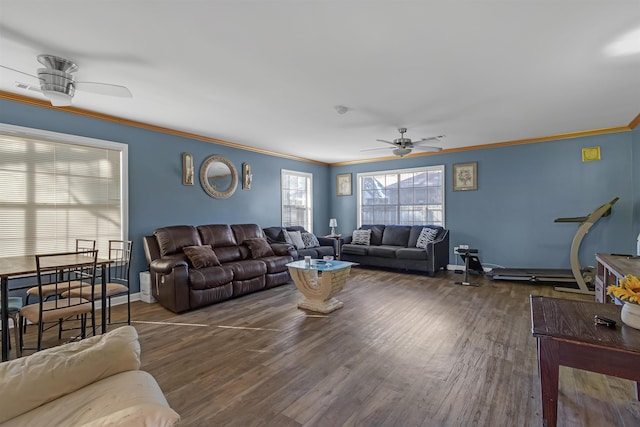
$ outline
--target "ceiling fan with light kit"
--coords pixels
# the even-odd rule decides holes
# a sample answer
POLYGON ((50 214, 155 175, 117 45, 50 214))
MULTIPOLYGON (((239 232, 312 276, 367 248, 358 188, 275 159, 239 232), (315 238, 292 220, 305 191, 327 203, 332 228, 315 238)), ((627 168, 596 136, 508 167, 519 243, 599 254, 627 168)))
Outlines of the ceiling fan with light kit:
POLYGON ((409 154, 414 150, 426 152, 437 152, 442 150, 442 148, 434 146, 420 145, 421 143, 429 141, 439 141, 446 137, 442 135, 432 137, 424 138, 413 142, 410 138, 405 138, 404 135, 408 130, 405 128, 399 128, 398 130, 401 136, 391 141, 381 139, 377 139, 377 141, 392 145, 389 147, 362 150, 363 152, 370 151, 375 151, 379 150, 392 149, 392 153, 397 156, 402 157, 409 154))
POLYGON ((45 54, 40 54, 36 59, 46 68, 39 68, 37 71, 37 76, 2 65, 0 67, 35 78, 39 80, 39 87, 34 86, 24 83, 16 82, 16 86, 23 89, 40 92, 50 101, 53 106, 70 106, 71 102, 76 90, 111 96, 124 97, 132 97, 130 90, 124 86, 106 83, 76 81, 75 77, 72 73, 76 72, 79 68, 73 61, 53 55, 45 54))

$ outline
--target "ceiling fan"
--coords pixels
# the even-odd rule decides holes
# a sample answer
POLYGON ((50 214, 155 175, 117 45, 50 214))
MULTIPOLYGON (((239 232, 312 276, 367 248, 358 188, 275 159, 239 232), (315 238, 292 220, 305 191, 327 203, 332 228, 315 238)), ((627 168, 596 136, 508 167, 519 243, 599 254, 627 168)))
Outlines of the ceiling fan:
POLYGON ((398 130, 401 134, 400 138, 394 139, 393 142, 381 139, 377 139, 377 141, 386 143, 392 145, 392 147, 379 148, 363 150, 361 151, 372 151, 391 148, 394 155, 401 157, 410 154, 414 149, 420 151, 435 152, 442 151, 441 147, 418 145, 419 144, 426 141, 439 141, 446 137, 445 135, 441 135, 433 137, 425 138, 416 141, 403 137, 407 130, 406 128, 399 128, 398 130))
POLYGON ((36 59, 46 68, 39 68, 37 71, 37 76, 2 65, 0 67, 39 79, 40 84, 40 88, 16 81, 16 86, 25 89, 41 92, 44 96, 48 98, 53 106, 69 106, 74 95, 76 89, 83 91, 112 96, 125 97, 133 97, 128 88, 119 85, 95 82, 84 82, 76 81, 75 77, 72 73, 76 72, 79 68, 75 63, 67 59, 52 55, 46 54, 40 54, 36 59))

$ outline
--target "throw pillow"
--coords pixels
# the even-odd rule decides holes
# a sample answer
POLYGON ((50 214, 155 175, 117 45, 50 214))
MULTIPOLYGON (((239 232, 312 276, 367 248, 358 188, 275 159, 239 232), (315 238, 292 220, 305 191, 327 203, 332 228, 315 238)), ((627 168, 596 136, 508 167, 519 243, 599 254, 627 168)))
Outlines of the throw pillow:
POLYGON ((283 239, 285 243, 293 245, 293 242, 290 236, 288 231, 283 229, 282 231, 283 239))
POLYGON ((314 234, 310 233, 301 233, 301 236, 306 248, 313 248, 321 246, 317 238, 314 234))
POLYGON ((304 249, 305 247, 304 241, 302 240, 301 233, 300 231, 288 231, 288 234, 291 239, 294 246, 298 249, 304 249))
POLYGON ((366 230, 357 230, 353 231, 352 238, 352 244, 363 245, 370 245, 371 231, 372 230, 368 229, 366 230))
POLYGON ((194 268, 198 269, 211 266, 217 266, 221 265, 215 253, 210 245, 204 246, 188 246, 183 248, 183 252, 186 254, 194 268))
POLYGON ((256 259, 270 256, 274 256, 274 253, 271 247, 265 239, 259 238, 249 239, 245 240, 245 242, 249 248, 252 254, 252 258, 256 259))
POLYGON ((427 246, 427 244, 434 241, 436 236, 437 236, 438 230, 427 227, 423 227, 421 232, 417 240, 416 247, 418 248, 425 249, 427 246))

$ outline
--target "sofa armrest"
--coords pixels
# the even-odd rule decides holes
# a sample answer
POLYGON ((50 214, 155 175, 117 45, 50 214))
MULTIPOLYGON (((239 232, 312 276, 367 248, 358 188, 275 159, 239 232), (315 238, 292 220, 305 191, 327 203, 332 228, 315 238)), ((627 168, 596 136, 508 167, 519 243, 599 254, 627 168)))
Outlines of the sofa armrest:
POLYGON ((167 274, 171 273, 174 268, 181 266, 188 267, 188 263, 183 260, 167 258, 160 258, 162 259, 153 260, 150 265, 151 270, 156 273, 163 274, 167 274))
POLYGON ((189 272, 188 263, 184 260, 172 258, 166 258, 152 261, 150 268, 152 287, 152 294, 157 301, 164 307, 176 313, 184 312, 190 309, 189 292, 189 272))
POLYGON ((272 243, 270 245, 275 255, 282 256, 292 256, 295 260, 297 257, 297 253, 296 249, 292 245, 285 243, 272 243), (295 257, 294 255, 295 252, 295 257))
POLYGON ((340 243, 338 239, 334 238, 318 237, 318 240, 321 246, 332 246, 333 248, 333 253, 339 255, 340 249, 340 243))
POLYGON ((431 261, 432 271, 434 272, 444 267, 446 267, 449 262, 449 230, 445 230, 444 234, 439 239, 434 241, 427 244, 427 250, 431 257, 431 261))
POLYGON ((352 240, 352 235, 348 235, 343 237, 342 238, 342 243, 345 244, 351 244, 352 240))
POLYGON ((10 419, 86 386, 119 373, 139 369, 140 365, 140 347, 137 333, 134 327, 127 325, 104 334, 40 351, 27 356, 0 364, 0 376, 2 380, 0 387, 0 424, 10 419))

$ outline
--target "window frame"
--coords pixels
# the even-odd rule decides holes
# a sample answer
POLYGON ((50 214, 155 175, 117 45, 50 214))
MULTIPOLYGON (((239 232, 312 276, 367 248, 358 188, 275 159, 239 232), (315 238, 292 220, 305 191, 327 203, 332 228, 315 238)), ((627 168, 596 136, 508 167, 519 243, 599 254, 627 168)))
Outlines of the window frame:
MULTIPOLYGON (((445 171, 445 165, 433 165, 431 166, 423 166, 411 168, 387 170, 382 170, 357 173, 357 229, 362 226, 362 189, 363 178, 381 175, 386 175, 395 174, 399 175, 409 173, 423 172, 427 173, 436 170, 440 172, 442 179, 440 187, 442 195, 442 224, 438 224, 445 228, 446 208, 446 189, 445 180, 446 176, 445 171)), ((398 209, 403 205, 398 202, 398 209)), ((400 212, 398 212, 398 218, 400 218, 400 212)), ((398 186, 398 191, 402 187, 398 186)), ((388 226, 393 224, 384 224, 388 226)), ((419 224, 423 226, 427 224, 419 224)), ((399 220, 397 223, 400 224, 399 220)))
POLYGON ((306 201, 305 211, 307 212, 308 222, 307 224, 294 224, 303 226, 308 232, 313 233, 313 174, 308 172, 304 172, 285 169, 281 169, 281 181, 280 185, 281 203, 281 226, 285 227, 291 225, 285 225, 285 193, 286 190, 284 186, 286 176, 295 176, 304 178, 307 180, 306 201))
MULTIPOLYGON (((55 143, 95 148, 101 148, 119 152, 120 156, 120 233, 120 239, 126 240, 129 233, 128 178, 128 145, 123 143, 112 141, 50 131, 7 124, 0 123, 0 134, 9 137, 22 138, 41 141, 44 143, 55 143)), ((108 242, 97 242, 98 245, 108 247, 108 242)))

